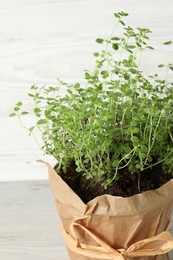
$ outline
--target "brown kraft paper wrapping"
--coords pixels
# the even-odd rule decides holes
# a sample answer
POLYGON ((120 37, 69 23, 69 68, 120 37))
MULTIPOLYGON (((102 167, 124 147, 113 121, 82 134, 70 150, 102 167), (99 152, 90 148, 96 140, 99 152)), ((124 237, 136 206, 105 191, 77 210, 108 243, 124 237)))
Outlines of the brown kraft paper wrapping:
POLYGON ((89 260, 93 259, 116 260, 169 260, 167 252, 173 249, 173 238, 169 232, 169 227, 173 205, 173 179, 158 189, 149 191, 126 198, 108 195, 99 196, 85 204, 77 195, 61 178, 50 165, 46 163, 48 165, 50 186, 56 200, 56 204, 62 223, 62 233, 69 251, 70 260, 89 260))

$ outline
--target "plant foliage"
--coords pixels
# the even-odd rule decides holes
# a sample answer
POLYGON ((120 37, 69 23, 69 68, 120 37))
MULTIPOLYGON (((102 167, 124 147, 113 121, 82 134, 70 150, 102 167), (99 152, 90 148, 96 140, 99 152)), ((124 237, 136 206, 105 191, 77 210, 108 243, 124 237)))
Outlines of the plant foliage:
MULTIPOLYGON (((82 86, 78 83, 72 84, 68 84, 60 80, 57 86, 45 86, 40 88, 36 86, 32 86, 29 95, 33 100, 35 104, 34 112, 36 119, 36 124, 28 129, 31 134, 36 127, 41 131, 43 142, 43 149, 46 153, 54 156, 58 162, 58 170, 65 174, 71 162, 75 163, 77 173, 81 173, 88 179, 94 179, 102 185, 106 189, 110 186, 113 181, 121 177, 123 172, 127 172, 133 176, 138 175, 146 169, 159 164, 164 173, 173 173, 173 83, 168 80, 168 72, 173 70, 173 64, 161 64, 157 66, 165 70, 166 77, 163 79, 156 73, 148 77, 140 69, 141 54, 147 49, 155 49, 148 44, 150 30, 146 28, 134 28, 125 25, 124 19, 129 14, 122 12, 114 13, 115 18, 117 22, 114 31, 109 39, 98 38, 96 41, 99 45, 103 45, 102 50, 94 53, 95 61, 95 65, 94 69, 85 71, 86 86, 82 86), (122 28, 122 34, 115 35, 116 27, 120 25, 122 28), (62 86, 66 91, 66 95, 61 97, 60 93, 62 86)), ((22 115, 26 115, 28 113, 22 110, 22 102, 18 102, 15 107, 11 116, 18 116, 20 120, 22 115)), ((168 41, 163 44, 168 45, 173 41, 168 41)))

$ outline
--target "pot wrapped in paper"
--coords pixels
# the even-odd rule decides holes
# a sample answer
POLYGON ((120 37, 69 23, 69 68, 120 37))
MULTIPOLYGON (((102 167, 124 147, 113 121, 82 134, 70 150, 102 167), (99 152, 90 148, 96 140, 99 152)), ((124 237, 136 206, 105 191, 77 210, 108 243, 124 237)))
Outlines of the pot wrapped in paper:
POLYGON ((116 260, 169 260, 168 252, 173 249, 173 238, 169 231, 169 227, 173 208, 173 179, 161 187, 155 190, 148 191, 126 198, 108 195, 102 195, 97 197, 85 204, 75 192, 69 187, 48 163, 49 179, 52 192, 55 198, 57 207, 62 223, 62 233, 68 249, 70 260, 89 260, 93 259, 116 260))

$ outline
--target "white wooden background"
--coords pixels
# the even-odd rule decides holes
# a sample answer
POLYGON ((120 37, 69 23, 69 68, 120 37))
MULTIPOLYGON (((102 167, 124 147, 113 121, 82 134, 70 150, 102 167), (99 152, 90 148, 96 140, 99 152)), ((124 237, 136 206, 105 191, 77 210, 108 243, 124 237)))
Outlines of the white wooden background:
MULTIPOLYGON (((157 50, 155 54, 150 51, 147 52, 143 63, 143 67, 148 74, 153 70, 152 66, 158 63, 169 61, 172 54, 173 46, 164 47, 161 43, 167 40, 173 39, 173 0, 167 0, 99 0, 0 0, 0 117, 1 121, 0 128, 0 180, 16 180, 39 179, 47 179, 47 171, 45 167, 35 162, 37 158, 43 158, 42 153, 37 146, 35 142, 20 125, 16 118, 9 118, 7 114, 11 113, 14 104, 19 100, 24 100, 27 108, 32 107, 30 99, 27 95, 30 85, 35 84, 41 85, 46 84, 56 84, 56 78, 59 77, 70 82, 81 80, 84 74, 83 70, 92 68, 93 62, 92 52, 98 50, 98 44, 94 43, 97 37, 105 37, 109 36, 115 22, 113 14, 115 12, 123 10, 130 14, 128 20, 131 26, 136 26, 149 27, 153 31, 151 43, 155 46, 157 50)), ((53 164, 54 160, 48 158, 53 164)))

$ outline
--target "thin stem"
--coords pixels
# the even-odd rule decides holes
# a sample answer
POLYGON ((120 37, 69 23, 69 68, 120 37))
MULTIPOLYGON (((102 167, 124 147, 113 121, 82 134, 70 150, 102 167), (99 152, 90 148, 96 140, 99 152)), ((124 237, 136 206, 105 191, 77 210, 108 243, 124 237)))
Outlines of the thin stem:
POLYGON ((150 128, 148 140, 148 152, 145 160, 144 165, 147 163, 151 148, 151 142, 153 127, 153 119, 151 114, 150 116, 150 128))
MULTIPOLYGON (((106 67, 107 71, 109 70, 110 62, 110 61, 107 56, 108 56, 108 49, 111 39, 114 34, 114 33, 116 30, 120 22, 119 19, 113 30, 108 40, 107 41, 106 47, 105 50, 105 58, 107 62, 107 69, 106 67)), ((105 79, 102 83, 103 87, 104 92, 106 90, 105 85, 106 85, 106 81, 105 79)))
POLYGON ((121 134, 123 140, 123 124, 125 116, 127 109, 126 107, 123 112, 121 124, 121 134))
POLYGON ((144 52, 140 49, 139 58, 138 65, 138 69, 140 67, 142 59, 142 54, 144 52))
POLYGON ((156 133, 160 123, 162 115, 164 111, 165 110, 162 110, 159 117, 158 121, 154 130, 152 144, 151 142, 150 150, 151 150, 154 144, 156 136, 156 133))
MULTIPOLYGON (((143 171, 153 167, 159 164, 167 159, 168 158, 163 158, 163 159, 159 161, 144 168, 143 171)), ((169 154, 173 153, 173 151, 172 151, 168 154, 171 155, 169 154)))
POLYGON ((42 148, 38 140, 33 132, 34 131, 30 131, 29 128, 28 128, 24 125, 22 120, 21 119, 20 115, 17 115, 17 116, 22 127, 28 131, 29 131, 30 135, 32 135, 35 141, 40 149, 41 151, 42 149, 42 148))
POLYGON ((129 165, 129 164, 131 161, 135 153, 134 151, 133 154, 133 155, 132 155, 127 163, 121 167, 119 167, 119 171, 120 170, 124 168, 129 165))
MULTIPOLYGON (((133 148, 133 149, 120 160, 119 159, 118 165, 115 170, 115 173, 113 177, 110 181, 108 185, 113 182, 116 177, 118 173, 118 170, 121 169, 119 166, 121 162, 125 159, 127 158, 125 157, 127 157, 132 153, 135 151, 136 147, 133 148)), ((133 158, 133 155, 132 156, 133 158)))

